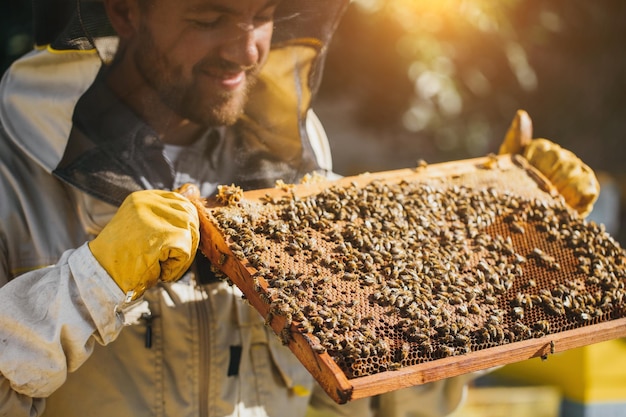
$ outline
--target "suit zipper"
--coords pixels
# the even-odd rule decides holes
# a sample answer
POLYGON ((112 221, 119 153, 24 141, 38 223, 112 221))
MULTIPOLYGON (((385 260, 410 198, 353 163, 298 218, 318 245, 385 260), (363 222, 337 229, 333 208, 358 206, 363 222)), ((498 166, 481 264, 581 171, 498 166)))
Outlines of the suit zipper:
POLYGON ((150 349, 152 346, 152 334, 153 330, 152 327, 152 323, 155 317, 150 310, 146 313, 142 313, 141 318, 145 323, 146 328, 145 332, 144 343, 145 348, 150 349))
POLYGON ((209 318, 209 297, 204 286, 197 285, 197 288, 200 293, 200 302, 196 303, 197 307, 198 328, 199 358, 200 363, 198 367, 199 373, 198 377, 199 385, 199 416, 204 417, 209 416, 209 398, 211 362, 210 359, 210 328, 211 324, 209 318))

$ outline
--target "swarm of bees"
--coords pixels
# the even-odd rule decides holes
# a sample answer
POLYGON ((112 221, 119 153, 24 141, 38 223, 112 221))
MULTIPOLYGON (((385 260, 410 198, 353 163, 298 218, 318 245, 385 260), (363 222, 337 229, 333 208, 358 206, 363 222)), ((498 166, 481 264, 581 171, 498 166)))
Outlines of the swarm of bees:
POLYGON ((288 192, 280 199, 267 197, 261 207, 252 211, 230 206, 211 210, 213 220, 227 237, 233 254, 252 269, 253 290, 269 305, 268 324, 277 316, 285 318, 285 327, 279 336, 288 344, 293 331, 307 334, 314 352, 330 355, 349 378, 364 376, 550 334, 625 316, 625 255, 619 245, 597 224, 584 221, 560 199, 527 197, 489 187, 474 187, 434 180, 420 182, 394 182, 374 181, 364 186, 330 186, 319 193, 304 198, 288 192))
POLYGON ((236 206, 239 202, 243 196, 243 189, 238 186, 231 184, 230 186, 224 185, 218 185, 218 192, 216 196, 217 200, 223 203, 227 204, 231 206, 236 206))

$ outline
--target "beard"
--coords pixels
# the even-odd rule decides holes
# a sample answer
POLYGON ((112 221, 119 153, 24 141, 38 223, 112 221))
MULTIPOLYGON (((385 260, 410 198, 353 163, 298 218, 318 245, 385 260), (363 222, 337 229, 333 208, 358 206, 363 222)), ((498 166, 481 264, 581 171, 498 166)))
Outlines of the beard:
POLYGON ((187 119, 198 124, 212 127, 230 125, 234 124, 242 114, 251 88, 256 82, 258 69, 256 65, 245 69, 246 76, 244 88, 233 90, 215 89, 207 92, 200 84, 202 69, 207 68, 215 69, 220 73, 236 72, 243 70, 240 66, 219 58, 207 58, 195 64, 187 76, 183 65, 171 61, 168 54, 161 50, 148 29, 144 27, 139 34, 143 46, 137 49, 134 57, 135 63, 147 84, 155 91, 161 102, 182 118, 187 119))

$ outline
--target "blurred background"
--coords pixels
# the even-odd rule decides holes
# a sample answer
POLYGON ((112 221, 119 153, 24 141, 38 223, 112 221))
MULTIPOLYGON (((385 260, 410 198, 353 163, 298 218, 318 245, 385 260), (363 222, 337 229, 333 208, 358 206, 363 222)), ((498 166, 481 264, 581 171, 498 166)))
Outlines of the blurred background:
MULTIPOLYGON (((624 247, 626 240, 626 144, 626 52, 626 1, 614 0, 353 0, 329 49, 324 76, 314 107, 326 128, 331 144, 336 171, 343 175, 416 166, 419 158, 431 163, 482 156, 496 151, 517 109, 526 109, 533 121, 535 137, 546 137, 573 151, 596 171, 602 183, 602 194, 590 218, 602 223, 624 247)), ((531 360, 502 369, 497 383, 486 383, 493 391, 475 390, 459 416, 576 416, 603 415, 626 416, 626 342, 613 341, 556 355, 545 363, 531 360), (524 390, 518 387, 515 395, 501 386, 514 375, 530 384, 524 390), (600 408, 596 415, 579 405, 601 403, 601 407, 616 403, 618 408, 600 408)), ((32 48, 30 1, 12 0, 0 4, 0 69, 4 72, 11 62, 32 48)))
MULTIPOLYGON (((320 96, 317 105, 320 112, 342 110, 343 123, 356 127, 385 143, 390 150, 401 148, 435 161, 477 156, 496 149, 501 137, 517 108, 526 108, 535 123, 536 133, 566 145, 595 167, 611 170, 621 169, 624 152, 620 145, 626 121, 624 108, 626 93, 624 41, 626 37, 626 3, 618 0, 587 1, 583 0, 437 0, 355 0, 341 24, 331 48, 320 96)), ((341 168, 361 170, 354 161, 341 168)))

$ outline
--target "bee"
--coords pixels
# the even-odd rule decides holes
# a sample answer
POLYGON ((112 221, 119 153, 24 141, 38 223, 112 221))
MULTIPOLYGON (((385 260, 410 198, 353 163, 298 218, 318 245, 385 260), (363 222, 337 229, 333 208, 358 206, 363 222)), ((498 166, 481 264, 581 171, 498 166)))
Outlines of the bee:
POLYGON ((457 345, 462 346, 469 346, 471 342, 471 339, 467 336, 466 335, 458 334, 457 336, 456 334, 454 341, 457 345))
POLYGON ((350 282, 358 280, 359 276, 357 274, 353 273, 345 273, 342 278, 344 281, 348 281, 350 282))
POLYGON ((481 308, 480 307, 477 303, 470 303, 469 306, 465 307, 465 311, 468 313, 475 314, 481 314, 482 312, 481 308))
POLYGON ((402 366, 400 363, 392 362, 394 363, 390 363, 387 368, 388 370, 393 371, 399 370, 402 366))
POLYGON ((261 196, 261 201, 262 201, 267 204, 276 205, 278 202, 273 196, 268 193, 266 193, 262 198, 261 196))
POLYGON ((447 345, 442 345, 436 350, 435 354, 439 357, 443 358, 452 356, 455 354, 455 350, 453 347, 445 346, 447 345))
POLYGON ((430 337, 419 329, 415 327, 413 327, 408 330, 407 330, 406 334, 407 340, 412 341, 410 342, 422 343, 430 339, 430 337))
POLYGON ((551 301, 547 303, 544 302, 544 309, 550 314, 557 316, 564 315, 565 311, 563 307, 559 305, 555 305, 553 301, 551 301))
POLYGON ((366 343, 363 343, 361 347, 361 356, 365 358, 371 356, 372 352, 372 348, 370 344, 366 343))
POLYGON ((304 318, 300 321, 299 320, 298 326, 297 326, 300 331, 304 333, 312 333, 316 330, 312 324, 308 319, 304 318))
POLYGON ((511 329, 515 335, 523 340, 532 336, 532 332, 531 331, 527 326, 520 322, 516 322, 511 329))
POLYGON ((497 304, 497 300, 495 297, 487 295, 487 296, 484 297, 484 303, 489 305, 493 305, 497 304))
POLYGON ((318 354, 322 354, 326 352, 327 350, 324 346, 318 343, 314 344, 313 344, 312 348, 314 352, 318 354))
POLYGON ((289 344, 293 339, 291 331, 289 327, 286 327, 281 330, 280 336, 283 345, 289 345, 289 344))
POLYGON ((477 340, 480 342, 485 343, 490 342, 491 338, 491 334, 487 328, 480 328, 475 332, 477 340))
POLYGON ((389 345, 388 344, 385 340, 381 339, 376 343, 375 348, 379 355, 383 356, 387 355, 390 351, 389 345))
POLYGON ((463 299, 462 298, 457 296, 454 296, 449 299, 450 304, 455 305, 459 305, 463 303, 463 299))
POLYGON ((519 306, 521 306, 525 304, 525 298, 523 294, 518 292, 515 297, 515 298, 511 300, 510 304, 514 307, 519 306))
POLYGON ((520 320, 524 318, 524 308, 522 307, 516 306, 518 307, 514 307, 512 311, 513 315, 516 319, 520 319, 520 320))
POLYGON ((512 221, 509 226, 512 231, 519 234, 523 234, 525 233, 525 229, 521 223, 516 221, 512 221))
POLYGON ((362 276, 361 281, 362 284, 366 286, 372 286, 376 284, 377 284, 377 280, 374 276, 370 274, 365 274, 367 275, 362 276))
POLYGON ((536 322, 533 326, 533 328, 538 336, 542 336, 549 333, 550 331, 550 323, 546 320, 541 320, 536 322))
POLYGON ((407 359, 410 353, 410 345, 407 343, 403 343, 400 350, 400 356, 401 360, 403 360, 407 359))

